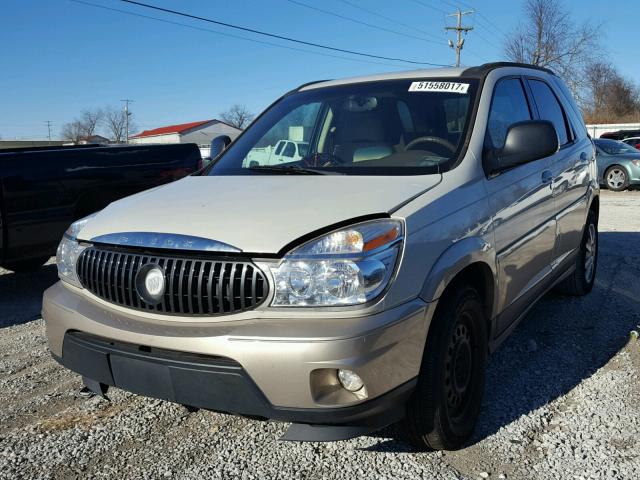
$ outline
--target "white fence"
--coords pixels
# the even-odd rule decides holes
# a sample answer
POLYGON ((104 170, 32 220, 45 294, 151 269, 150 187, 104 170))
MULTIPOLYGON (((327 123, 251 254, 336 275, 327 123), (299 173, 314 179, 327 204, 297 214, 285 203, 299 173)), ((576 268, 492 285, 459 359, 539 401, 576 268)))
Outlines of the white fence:
POLYGON ((596 124, 586 125, 588 132, 592 138, 599 138, 603 133, 621 130, 640 130, 640 123, 621 123, 617 124, 596 124))

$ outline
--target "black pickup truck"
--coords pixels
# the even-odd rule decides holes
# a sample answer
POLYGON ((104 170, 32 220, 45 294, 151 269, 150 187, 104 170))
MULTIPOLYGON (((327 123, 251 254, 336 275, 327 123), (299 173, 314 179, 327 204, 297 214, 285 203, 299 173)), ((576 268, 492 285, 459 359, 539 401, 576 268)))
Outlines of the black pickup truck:
POLYGON ((183 177, 200 169, 203 162, 196 144, 176 144, 170 145, 103 146, 88 145, 84 146, 24 148, 0 150, 0 266, 15 271, 31 270, 40 267, 55 251, 64 232, 73 221, 99 210, 118 199, 183 177))

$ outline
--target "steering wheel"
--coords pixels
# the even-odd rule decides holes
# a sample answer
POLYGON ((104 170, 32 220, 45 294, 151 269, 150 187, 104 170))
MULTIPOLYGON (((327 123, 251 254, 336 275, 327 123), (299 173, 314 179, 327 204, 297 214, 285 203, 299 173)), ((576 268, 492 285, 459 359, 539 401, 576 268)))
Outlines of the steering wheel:
POLYGON ((409 150, 416 145, 421 143, 428 142, 435 143, 444 147, 454 153, 458 149, 454 145, 447 140, 443 138, 434 136, 422 136, 417 138, 416 138, 408 143, 405 147, 405 151, 409 150))

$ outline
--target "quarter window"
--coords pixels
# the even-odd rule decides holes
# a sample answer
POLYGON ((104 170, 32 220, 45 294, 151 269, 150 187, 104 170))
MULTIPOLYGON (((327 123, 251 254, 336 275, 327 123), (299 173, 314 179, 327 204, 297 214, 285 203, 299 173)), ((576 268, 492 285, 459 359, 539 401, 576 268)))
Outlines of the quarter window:
POLYGON ((503 147, 505 142, 507 130, 512 124, 523 121, 531 120, 531 114, 527 100, 520 80, 516 78, 508 78, 500 81, 495 87, 487 125, 486 146, 489 149, 498 149, 503 147))
POLYGON ((537 80, 530 80, 529 83, 541 119, 552 121, 557 132, 560 145, 568 144, 569 136, 565 116, 556 96, 545 82, 537 80))

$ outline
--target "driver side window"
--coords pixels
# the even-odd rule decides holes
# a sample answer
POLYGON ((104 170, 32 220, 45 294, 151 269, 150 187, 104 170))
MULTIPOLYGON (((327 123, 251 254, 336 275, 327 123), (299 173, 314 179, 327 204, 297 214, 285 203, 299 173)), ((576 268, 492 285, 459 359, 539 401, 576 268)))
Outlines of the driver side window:
POLYGON ((498 149, 503 147, 505 142, 508 128, 515 123, 532 119, 531 113, 521 81, 517 78, 507 78, 499 81, 495 87, 487 123, 487 127, 485 141, 485 148, 490 149, 498 149))

